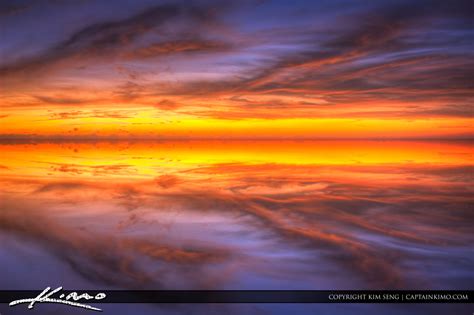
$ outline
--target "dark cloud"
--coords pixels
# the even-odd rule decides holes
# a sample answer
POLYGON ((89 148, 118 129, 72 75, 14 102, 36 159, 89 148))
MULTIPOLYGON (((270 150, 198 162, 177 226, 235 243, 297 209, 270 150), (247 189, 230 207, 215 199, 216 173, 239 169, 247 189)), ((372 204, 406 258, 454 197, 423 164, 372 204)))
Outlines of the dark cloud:
MULTIPOLYGON (((54 183, 49 183, 42 186, 35 191, 39 193, 55 191, 64 191, 82 189, 87 188, 90 186, 89 185, 79 182, 55 182, 57 183, 52 182, 54 183)), ((74 172, 72 173, 76 173, 80 174, 80 172, 74 172)))
POLYGON ((12 16, 14 16, 21 13, 26 11, 33 7, 33 4, 16 4, 12 2, 12 3, 11 3, 4 2, 0 3, 0 18, 12 16))
MULTIPOLYGON (((47 163, 51 165, 50 167, 50 171, 58 172, 63 173, 68 173, 69 175, 80 174, 90 174, 94 176, 117 175, 130 175, 135 173, 136 171, 131 165, 125 164, 117 164, 95 165, 86 165, 66 163, 47 163)), ((40 191, 48 191, 54 189, 65 189, 69 188, 69 185, 64 185, 60 183, 55 183, 51 186, 40 187, 40 191)), ((72 187, 77 183, 74 183, 72 187)))
POLYGON ((60 97, 38 96, 40 95, 34 97, 43 103, 49 104, 70 105, 74 105, 81 104, 91 101, 87 99, 76 98, 60 97))
POLYGON ((126 54, 126 57, 133 59, 150 58, 165 55, 180 53, 205 52, 210 52, 214 51, 217 52, 230 48, 228 44, 224 42, 205 40, 196 39, 186 40, 178 40, 152 44, 145 47, 139 48, 126 54))
POLYGON ((181 181, 178 176, 172 175, 161 175, 155 179, 156 184, 161 187, 165 189, 174 187, 174 186, 178 185, 181 181))
POLYGON ((447 104, 447 105, 437 108, 430 109, 426 109, 420 108, 419 111, 416 111, 412 114, 415 116, 419 115, 420 116, 431 116, 429 117, 438 116, 448 116, 455 117, 470 118, 474 117, 474 107, 470 104, 447 104))
POLYGON ((163 99, 155 104, 154 107, 155 107, 161 110, 174 110, 180 107, 181 107, 181 105, 174 101, 167 99, 163 99))
MULTIPOLYGON (((72 119, 95 118, 109 118, 122 119, 126 119, 134 117, 134 112, 126 110, 92 110, 88 111, 74 110, 76 111, 60 112, 51 113, 49 118, 44 120, 57 120, 72 119)), ((68 99, 64 101, 68 104, 68 99)), ((61 104, 58 100, 56 104, 61 104)))
POLYGON ((141 85, 131 81, 127 81, 127 82, 118 86, 114 92, 114 95, 118 100, 123 101, 131 101, 141 97, 142 96, 147 93, 146 89, 141 85))
MULTIPOLYGON (((55 45, 44 52, 34 57, 19 61, 13 64, 7 65, 0 69, 0 75, 4 76, 13 74, 24 71, 30 72, 34 70, 54 65, 54 63, 73 57, 83 57, 106 56, 109 58, 117 53, 117 49, 121 49, 130 44, 139 37, 149 32, 164 23, 182 16, 186 17, 189 21, 187 22, 207 23, 212 17, 207 9, 198 7, 175 5, 159 5, 145 10, 137 15, 118 21, 102 22, 87 26, 77 31, 71 35, 65 40, 55 45)), ((140 55, 139 50, 136 54, 140 55)))

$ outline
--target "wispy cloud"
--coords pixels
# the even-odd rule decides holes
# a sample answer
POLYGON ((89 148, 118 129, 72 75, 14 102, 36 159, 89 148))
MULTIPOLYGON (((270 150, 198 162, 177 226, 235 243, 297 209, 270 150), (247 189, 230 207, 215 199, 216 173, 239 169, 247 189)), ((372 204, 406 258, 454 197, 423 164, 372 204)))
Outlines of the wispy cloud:
MULTIPOLYGON (((21 43, 29 48, 17 58, 7 57, 0 67, 0 75, 5 86, 3 90, 3 105, 13 111, 16 107, 37 109, 46 104, 51 107, 63 106, 71 113, 78 107, 102 107, 133 109, 146 107, 187 117, 231 120, 303 118, 374 118, 399 120, 440 118, 447 120, 471 118, 473 57, 472 53, 471 2, 459 0, 454 2, 434 1, 348 4, 341 7, 318 3, 295 3, 290 11, 268 2, 257 4, 249 2, 221 4, 209 2, 180 3, 152 6, 137 1, 135 9, 127 11, 125 7, 117 6, 89 21, 71 23, 68 30, 55 29, 52 39, 44 37, 44 45, 29 45, 9 31, 3 44, 5 51, 11 51, 21 43)), ((28 9, 28 14, 17 14, 14 18, 23 21, 44 13, 36 6, 28 9)), ((60 9, 74 21, 74 4, 64 5, 60 9)), ((18 29, 23 32, 28 30, 28 22, 18 29)), ((56 21, 52 20, 42 22, 44 27, 56 21)), ((91 5, 80 10, 93 10, 95 5, 91 5)), ((52 5, 43 10, 58 9, 52 5)))

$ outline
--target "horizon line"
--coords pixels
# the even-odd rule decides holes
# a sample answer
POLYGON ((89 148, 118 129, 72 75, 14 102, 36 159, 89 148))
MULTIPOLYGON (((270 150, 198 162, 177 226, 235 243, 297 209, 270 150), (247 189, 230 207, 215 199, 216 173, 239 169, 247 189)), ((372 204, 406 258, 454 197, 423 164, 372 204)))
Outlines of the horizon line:
POLYGON ((0 143, 9 142, 90 142, 104 141, 108 142, 125 141, 139 142, 154 141, 470 141, 474 140, 474 136, 440 137, 139 137, 95 136, 47 136, 36 135, 32 136, 8 135, 0 135, 0 143))

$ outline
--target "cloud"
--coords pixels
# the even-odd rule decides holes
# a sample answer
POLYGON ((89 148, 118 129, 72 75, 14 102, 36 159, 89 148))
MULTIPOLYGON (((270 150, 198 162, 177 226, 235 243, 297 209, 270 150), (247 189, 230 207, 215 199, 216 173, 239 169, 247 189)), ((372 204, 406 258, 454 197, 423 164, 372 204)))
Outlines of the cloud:
POLYGON ((90 165, 68 164, 57 164, 53 166, 52 165, 51 170, 59 172, 80 174, 85 172, 90 173, 94 176, 105 175, 109 174, 110 175, 130 174, 136 172, 130 165, 124 164, 100 165, 90 165))
POLYGON ((131 81, 127 81, 126 83, 122 84, 120 84, 114 92, 114 96, 120 101, 132 101, 137 99, 144 95, 147 92, 145 88, 141 85, 131 81))
POLYGON ((180 53, 210 52, 214 51, 218 52, 228 48, 228 44, 222 42, 207 40, 196 39, 186 40, 177 40, 159 43, 155 43, 135 50, 126 54, 126 57, 133 59, 150 58, 165 55, 180 53))
POLYGON ((172 100, 167 99, 163 99, 155 104, 154 107, 159 109, 162 110, 174 110, 182 106, 178 103, 172 100))
POLYGON ((57 120, 72 119, 95 118, 107 118, 124 119, 131 118, 135 115, 129 111, 105 110, 93 110, 91 111, 74 111, 54 113, 50 114, 50 118, 47 120, 57 120))
POLYGON ((161 175, 156 178, 155 181, 156 184, 165 189, 171 188, 175 186, 181 182, 181 181, 178 176, 172 175, 168 175, 164 174, 166 175, 161 175))
MULTIPOLYGON (((42 186, 38 189, 35 191, 38 193, 42 193, 54 191, 68 191, 68 190, 72 191, 80 189, 89 188, 90 186, 86 184, 79 182, 55 182, 57 183, 52 182, 54 183, 49 183, 42 186)), ((71 173, 81 174, 81 172, 78 172, 74 171, 71 173)))
POLYGON ((0 6, 0 18, 8 17, 10 16, 14 16, 24 12, 28 10, 35 5, 33 4, 21 4, 5 3, 1 3, 0 6))
MULTIPOLYGON (((188 117, 224 119, 228 120, 304 118, 371 118, 403 120, 407 118, 420 119, 430 118, 467 119, 471 117, 473 71, 471 18, 469 13, 472 6, 469 1, 436 1, 348 4, 344 8, 313 3, 304 9, 297 4, 289 11, 268 2, 256 5, 245 3, 221 4, 197 1, 192 4, 171 4, 152 6, 130 15, 121 5, 93 22, 72 23, 67 35, 61 30, 43 41, 50 45, 42 50, 38 43, 26 57, 0 66, 0 75, 5 86, 4 106, 10 108, 38 108, 45 105, 65 107, 65 119, 96 117, 128 119, 138 107, 153 107, 188 117), (131 112, 78 112, 75 107, 93 107, 99 104, 103 107, 126 108, 131 112)), ((13 35, 7 39, 7 45, 14 48, 16 42, 13 35)), ((28 21, 28 17, 18 16, 19 21, 28 21)), ((28 30, 29 23, 22 23, 24 30, 28 30)), ((466 136, 466 132, 455 136, 466 136)))
POLYGON ((443 20, 448 25, 467 25, 469 17, 461 10, 468 5, 464 0, 449 8, 440 2, 413 4, 408 2, 382 7, 376 7, 369 11, 340 17, 338 27, 325 33, 320 30, 304 30, 296 35, 306 35, 300 43, 300 47, 292 52, 284 54, 266 50, 268 58, 243 75, 225 80, 211 80, 193 81, 172 86, 165 93, 192 96, 197 99, 205 96, 218 98, 230 95, 230 102, 220 108, 210 104, 209 109, 199 110, 191 114, 224 119, 301 117, 330 117, 335 105, 341 107, 332 115, 336 117, 364 117, 364 113, 369 113, 366 117, 398 117, 402 116, 425 117, 469 117, 469 113, 464 110, 454 110, 449 103, 465 101, 472 97, 470 85, 473 65, 469 54, 456 52, 452 45, 459 45, 462 40, 456 32, 436 24, 430 29, 426 23, 443 20), (237 102, 231 97, 239 94, 256 95, 274 95, 274 100, 266 102, 237 102), (307 102, 283 102, 280 97, 289 96, 314 95, 325 101, 325 105, 334 105, 328 110, 319 102, 313 102, 309 96, 307 102), (389 102, 391 109, 387 111, 377 110, 381 102, 389 102), (413 112, 407 107, 416 103, 421 109, 413 112), (423 32, 433 32, 428 36, 422 37, 423 32), (445 104, 431 105, 434 100, 445 104))
POLYGON ((43 70, 48 67, 52 67, 59 62, 72 58, 113 57, 125 46, 130 45, 138 38, 166 22, 176 19, 181 16, 185 16, 191 21, 203 23, 211 17, 204 8, 188 6, 172 5, 160 5, 149 8, 133 16, 121 20, 101 22, 83 27, 72 34, 65 40, 56 44, 45 51, 33 57, 18 61, 12 64, 4 65, 0 70, 0 76, 10 76, 19 73, 30 73, 36 70, 43 70))
POLYGON ((439 116, 443 117, 448 116, 454 117, 471 118, 474 116, 474 110, 471 104, 446 104, 445 106, 441 106, 436 108, 429 109, 425 109, 421 108, 417 111, 413 112, 414 116, 439 116))
POLYGON ((86 99, 77 98, 61 97, 60 97, 38 96, 40 95, 34 97, 43 103, 50 104, 69 105, 73 105, 82 104, 90 101, 86 99))

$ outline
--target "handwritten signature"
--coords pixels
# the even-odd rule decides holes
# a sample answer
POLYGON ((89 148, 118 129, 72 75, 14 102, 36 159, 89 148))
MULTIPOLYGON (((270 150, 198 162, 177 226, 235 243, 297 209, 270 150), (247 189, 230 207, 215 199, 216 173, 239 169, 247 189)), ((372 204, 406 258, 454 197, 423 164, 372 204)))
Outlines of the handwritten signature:
POLYGON ((34 298, 16 300, 9 303, 9 306, 13 306, 25 303, 29 303, 28 309, 33 309, 36 303, 54 303, 63 304, 67 305, 101 312, 102 310, 98 308, 85 304, 80 303, 77 301, 84 300, 101 300, 106 297, 106 293, 99 293, 94 296, 84 293, 79 295, 77 292, 70 292, 67 296, 63 293, 64 294, 60 294, 59 298, 54 298, 54 295, 62 290, 64 288, 59 287, 51 291, 51 287, 46 287, 39 295, 34 298))

